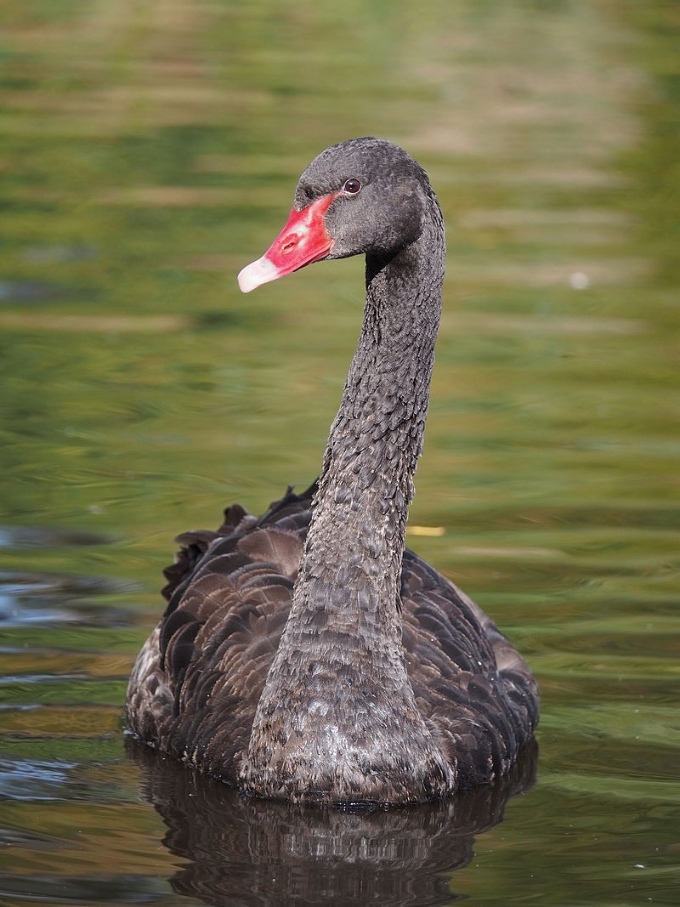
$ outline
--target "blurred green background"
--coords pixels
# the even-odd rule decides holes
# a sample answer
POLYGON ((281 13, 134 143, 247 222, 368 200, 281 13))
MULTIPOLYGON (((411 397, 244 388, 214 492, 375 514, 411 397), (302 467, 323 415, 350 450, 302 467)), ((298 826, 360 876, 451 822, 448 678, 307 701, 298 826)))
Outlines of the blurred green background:
MULTIPOLYGON (((624 904, 677 902, 678 763, 679 424, 680 144, 680 4, 615 0, 295 2, 212 0, 24 0, 3 3, 0 42, 0 433, 0 642, 5 673, 1 732, 11 810, 9 842, 81 822, 94 800, 125 804, 115 821, 122 840, 113 863, 122 877, 135 860, 153 862, 155 841, 134 831, 141 823, 132 767, 123 758, 119 715, 131 660, 160 613, 160 569, 171 557, 174 535, 187 528, 219 525, 222 507, 236 500, 258 512, 290 483, 304 487, 315 477, 361 321, 363 262, 355 260, 315 266, 244 298, 235 286, 237 270, 263 252, 285 221, 299 172, 327 144, 367 133, 398 141, 424 165, 441 200, 449 230, 447 282, 427 435, 410 522, 410 546, 473 594, 531 661, 543 688, 539 785, 503 827, 478 840, 478 857, 454 882, 477 903, 624 904), (76 771, 81 818, 66 820, 62 800, 72 800, 76 771), (52 802, 38 825, 31 803, 52 802)), ((9 898, 36 885, 46 864, 27 843, 14 847, 5 879, 9 898)), ((109 819, 98 815, 81 842, 84 879, 92 879, 109 819)), ((48 873, 51 885, 65 870, 58 860, 48 873)))

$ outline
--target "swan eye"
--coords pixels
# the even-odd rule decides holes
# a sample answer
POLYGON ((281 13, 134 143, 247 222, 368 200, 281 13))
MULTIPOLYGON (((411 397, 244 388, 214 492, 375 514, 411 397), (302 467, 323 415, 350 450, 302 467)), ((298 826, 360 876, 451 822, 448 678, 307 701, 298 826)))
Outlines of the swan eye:
POLYGON ((343 185, 342 190, 345 194, 350 195, 356 195, 361 188, 361 184, 359 180, 355 178, 347 179, 343 185))

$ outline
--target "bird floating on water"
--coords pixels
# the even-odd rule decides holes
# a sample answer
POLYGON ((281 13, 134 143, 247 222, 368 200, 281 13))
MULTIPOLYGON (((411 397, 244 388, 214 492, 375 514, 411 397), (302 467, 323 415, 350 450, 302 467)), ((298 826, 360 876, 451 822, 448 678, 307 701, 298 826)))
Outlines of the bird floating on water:
POLYGON ((290 218, 268 251, 238 274, 244 293, 314 262, 366 255, 366 298, 362 329, 316 484, 300 495, 288 492, 258 519, 234 503, 217 531, 185 532, 175 565, 166 570, 166 612, 138 655, 129 683, 126 714, 132 734, 148 744, 253 796, 338 805, 401 804, 438 799, 506 773, 533 735, 538 719, 538 689, 527 664, 489 618, 462 591, 405 547, 406 519, 423 438, 442 297, 445 247, 443 215, 425 172, 403 149, 383 139, 359 138, 329 147, 313 160, 299 179, 290 218))

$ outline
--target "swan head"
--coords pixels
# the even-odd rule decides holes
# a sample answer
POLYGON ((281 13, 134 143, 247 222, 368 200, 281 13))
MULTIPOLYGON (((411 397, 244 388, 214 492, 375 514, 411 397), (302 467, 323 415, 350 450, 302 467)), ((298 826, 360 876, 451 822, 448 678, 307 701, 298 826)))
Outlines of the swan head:
POLYGON ((294 204, 285 226, 264 255, 243 269, 238 276, 240 290, 247 292, 317 261, 343 258, 363 253, 388 259, 419 238, 422 228, 423 212, 434 197, 424 170, 401 148, 385 140, 368 137, 347 141, 330 147, 315 158, 301 176, 295 193, 294 204))

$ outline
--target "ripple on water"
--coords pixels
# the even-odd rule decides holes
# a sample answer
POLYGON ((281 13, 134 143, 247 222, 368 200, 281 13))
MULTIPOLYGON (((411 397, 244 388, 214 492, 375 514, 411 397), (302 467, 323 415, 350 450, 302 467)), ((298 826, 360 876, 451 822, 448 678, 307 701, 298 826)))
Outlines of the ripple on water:
POLYGON ((48 527, 28 526, 0 526, 0 548, 49 550, 55 548, 70 546, 95 546, 109 544, 114 540, 112 536, 102 534, 69 529, 56 529, 48 527))
POLYGON ((94 608, 87 603, 92 596, 115 595, 131 589, 129 584, 107 578, 23 572, 0 572, 0 627, 5 629, 30 625, 70 624, 95 623, 110 626, 120 622, 122 611, 121 607, 109 607, 98 605, 94 608))
POLYGON ((68 783, 69 772, 73 770, 76 764, 57 760, 45 761, 30 759, 14 759, 0 758, 0 797, 16 800, 50 800, 63 795, 63 787, 68 783))

